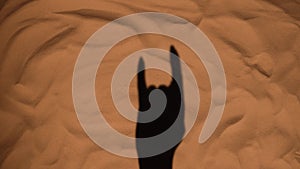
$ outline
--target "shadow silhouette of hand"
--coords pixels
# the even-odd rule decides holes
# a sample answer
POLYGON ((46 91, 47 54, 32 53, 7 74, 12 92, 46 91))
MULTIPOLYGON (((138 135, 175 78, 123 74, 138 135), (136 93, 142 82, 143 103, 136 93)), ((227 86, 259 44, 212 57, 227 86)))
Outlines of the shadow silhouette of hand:
MULTIPOLYGON (((183 99, 182 87, 181 68, 178 54, 175 48, 172 45, 170 48, 170 56, 172 71, 172 80, 169 86, 162 85, 157 88, 152 85, 147 87, 145 80, 144 62, 142 58, 140 59, 139 64, 139 70, 143 70, 138 73, 138 83, 139 105, 139 109, 138 120, 136 128, 136 138, 143 138, 152 137, 160 134, 164 132, 173 124, 178 117, 179 123, 177 123, 175 135, 176 139, 181 140, 184 134, 185 129, 183 119, 184 106, 183 99), (150 122, 146 123, 142 123, 144 117, 143 113, 158 113, 155 111, 160 111, 162 102, 166 103, 164 108, 161 113, 156 119, 150 122), (156 92, 160 90, 166 97, 162 97, 156 92), (177 81, 176 83, 175 78, 177 81)), ((163 153, 150 157, 143 158, 139 158, 139 163, 140 169, 171 169, 174 154, 180 142, 174 146, 174 147, 163 153)), ((157 148, 162 145, 154 145, 157 147, 145 147, 138 139, 136 142, 139 157, 145 149, 157 148)))

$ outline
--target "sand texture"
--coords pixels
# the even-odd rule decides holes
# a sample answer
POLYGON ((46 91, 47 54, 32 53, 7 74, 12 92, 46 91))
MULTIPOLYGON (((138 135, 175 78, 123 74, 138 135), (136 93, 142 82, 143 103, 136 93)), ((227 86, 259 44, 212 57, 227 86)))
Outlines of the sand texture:
MULTIPOLYGON (((214 45, 222 60, 227 80, 227 102, 221 122, 212 137, 205 144, 199 144, 198 139, 210 105, 211 91, 207 72, 203 64, 188 47, 176 40, 165 36, 147 34, 131 37, 117 44, 105 57, 98 71, 96 81, 96 94, 99 106, 110 125, 120 132, 132 137, 135 133, 135 123, 128 121, 118 114, 111 97, 110 88, 113 73, 117 66, 127 55, 144 48, 158 48, 168 50, 171 43, 175 46, 181 57, 193 72, 199 85, 201 100, 199 114, 195 125, 176 151, 174 161, 174 169, 300 169, 300 26, 300 0, 225 0, 221 1, 215 0, 173 0, 157 1, 87 0, 83 1, 73 0, 0 0, 0 152, 0 169, 138 169, 137 159, 120 157, 105 151, 94 143, 86 134, 79 123, 74 109, 72 97, 72 77, 75 64, 82 46, 93 33, 110 21, 129 14, 152 11, 169 13, 182 17, 199 27, 209 38, 214 45)), ((166 74, 156 70, 146 71, 148 84, 168 84, 171 78, 166 74)), ((136 78, 131 83, 129 96, 134 106, 138 105, 136 78)))

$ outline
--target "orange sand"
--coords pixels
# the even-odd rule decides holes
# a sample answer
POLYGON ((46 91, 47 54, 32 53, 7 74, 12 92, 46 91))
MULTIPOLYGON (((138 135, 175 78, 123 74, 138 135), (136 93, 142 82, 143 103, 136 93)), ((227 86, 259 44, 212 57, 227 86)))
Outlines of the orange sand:
MULTIPOLYGON (((114 69, 129 54, 140 49, 154 47, 168 50, 170 44, 174 44, 182 58, 195 74, 199 87, 201 98, 199 115, 195 125, 176 151, 174 162, 174 169, 300 169, 300 163, 300 55, 300 0, 273 1, 247 0, 242 1, 230 0, 219 1, 215 0, 186 1, 182 0, 150 1, 141 1, 135 0, 128 2, 117 0, 106 1, 88 0, 84 1, 66 0, 42 0, 38 1, 22 0, 0 0, 0 7, 0 122, 0 169, 51 169, 138 169, 137 159, 124 158, 109 153, 100 148, 89 139, 78 122, 72 101, 72 74, 77 57, 84 43, 95 31, 110 21, 126 15, 138 12, 154 11, 170 13, 186 19, 200 28, 210 39, 221 57, 227 77, 227 102, 221 123, 209 141, 204 144, 198 144, 198 138, 210 104, 210 86, 207 73, 202 63, 188 47, 171 38, 155 35, 136 36, 125 40, 114 47, 105 58, 98 72, 96 84, 97 99, 108 122, 117 130, 130 136, 134 136, 135 125, 121 117, 114 107, 110 94, 110 84, 114 69)), ((159 71, 147 71, 147 82, 155 84, 168 83, 171 77, 159 71)), ((136 78, 131 83, 130 96, 133 104, 137 106, 136 78)))

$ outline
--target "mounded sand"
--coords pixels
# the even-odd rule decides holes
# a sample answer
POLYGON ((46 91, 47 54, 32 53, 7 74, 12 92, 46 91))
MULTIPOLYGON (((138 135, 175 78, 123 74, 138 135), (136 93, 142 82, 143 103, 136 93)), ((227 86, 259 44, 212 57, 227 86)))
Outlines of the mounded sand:
MULTIPOLYGON (((72 78, 75 62, 84 43, 94 32, 110 21, 129 14, 140 12, 153 11, 170 13, 186 19, 200 28, 210 38, 221 58, 227 77, 227 102, 221 122, 213 136, 204 144, 199 144, 198 140, 210 103, 210 86, 207 73, 202 63, 188 47, 177 41, 168 37, 153 35, 134 36, 119 43, 108 53, 98 71, 96 83, 97 98, 106 119, 115 129, 129 136, 134 136, 135 124, 121 117, 116 110, 111 99, 110 84, 113 73, 118 64, 129 54, 140 49, 153 47, 167 50, 171 44, 175 45, 181 57, 193 71, 198 83, 201 96, 200 111, 195 125, 176 151, 174 162, 174 169, 300 169, 300 163, 300 55, 300 0, 273 1, 249 0, 240 1, 232 0, 213 0, 187 1, 183 0, 151 1, 126 1, 116 0, 106 1, 88 0, 84 1, 68 0, 42 0, 38 1, 24 0, 0 0, 0 7, 0 134, 0 165, 2 169, 97 169, 138 169, 137 159, 123 158, 104 151, 90 140, 81 127, 76 116, 72 100, 72 78)), ((148 84, 168 84, 170 80, 169 76, 159 71, 149 70, 146 75, 148 84)), ((137 106, 136 77, 130 85, 130 97, 133 105, 137 106)))

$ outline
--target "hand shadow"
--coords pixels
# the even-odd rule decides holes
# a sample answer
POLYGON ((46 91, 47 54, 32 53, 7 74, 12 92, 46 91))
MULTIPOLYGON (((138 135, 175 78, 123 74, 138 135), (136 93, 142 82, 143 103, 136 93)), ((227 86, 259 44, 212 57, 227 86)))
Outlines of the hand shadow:
MULTIPOLYGON (((181 140, 185 131, 184 124, 183 114, 184 110, 183 95, 180 91, 182 91, 182 80, 180 63, 178 54, 174 46, 171 46, 169 51, 178 57, 171 57, 170 53, 172 72, 172 80, 169 86, 160 85, 158 89, 160 89, 165 94, 166 98, 166 106, 162 114, 156 119, 148 123, 137 123, 136 130, 136 138, 145 138, 155 136, 162 133, 168 129, 175 121, 178 117, 179 122, 176 128, 176 139, 181 140), (176 84, 175 78, 177 80, 176 84), (181 110, 181 114, 179 113, 181 110)), ((139 111, 138 120, 140 121, 142 117, 141 117, 140 113, 146 111, 151 108, 151 109, 155 110, 155 103, 153 105, 152 100, 150 105, 149 97, 150 93, 157 88, 151 84, 149 88, 146 85, 145 79, 144 62, 142 58, 139 61, 139 70, 143 70, 138 73, 138 83, 139 105, 139 111), (151 107, 151 103, 153 107, 151 107)), ((144 158, 139 158, 139 163, 140 169, 172 169, 173 157, 175 152, 180 142, 169 150, 165 152, 155 156, 144 158)), ((145 147, 137 140, 136 142, 138 155, 140 156, 144 150, 152 147, 145 147)), ((153 100, 159 102, 160 98, 155 98, 153 100)))

